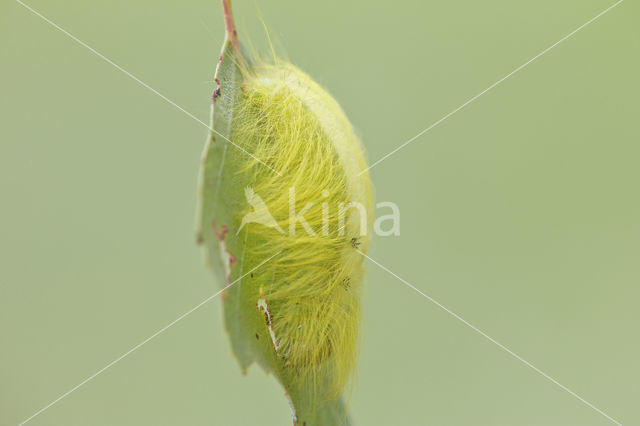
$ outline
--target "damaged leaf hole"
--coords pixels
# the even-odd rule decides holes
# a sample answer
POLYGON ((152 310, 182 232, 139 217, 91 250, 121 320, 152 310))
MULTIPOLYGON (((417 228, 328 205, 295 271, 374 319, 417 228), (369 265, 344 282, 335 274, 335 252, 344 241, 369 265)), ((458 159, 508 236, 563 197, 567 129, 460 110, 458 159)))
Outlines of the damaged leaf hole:
POLYGON ((265 323, 268 329, 276 355, 280 356, 279 351, 280 344, 278 341, 273 327, 272 320, 272 316, 267 303, 264 298, 260 298, 257 303, 257 307, 259 311, 263 313, 265 319, 265 323))

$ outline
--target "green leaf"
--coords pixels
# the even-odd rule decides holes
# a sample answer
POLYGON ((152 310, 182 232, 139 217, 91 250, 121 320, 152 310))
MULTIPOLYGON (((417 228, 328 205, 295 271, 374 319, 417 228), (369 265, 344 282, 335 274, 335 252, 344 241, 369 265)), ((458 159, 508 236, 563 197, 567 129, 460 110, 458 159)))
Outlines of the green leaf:
MULTIPOLYGON (((197 223, 197 240, 203 246, 206 264, 213 270, 216 279, 223 288, 233 282, 222 294, 225 326, 231 342, 232 349, 243 372, 255 361, 267 372, 272 374, 282 385, 291 406, 294 425, 309 426, 349 425, 350 421, 342 398, 328 399, 324 383, 329 378, 318 378, 320 385, 316 392, 309 392, 309 383, 303 383, 295 372, 285 367, 283 359, 275 353, 264 315, 256 306, 257 291, 262 281, 269 278, 259 276, 259 265, 267 259, 256 259, 244 254, 244 232, 237 235, 240 224, 239 213, 246 204, 243 188, 251 185, 246 174, 241 172, 239 166, 244 156, 251 155, 231 140, 231 136, 234 132, 234 108, 242 99, 243 67, 250 67, 239 46, 228 1, 224 1, 227 31, 215 77, 218 83, 212 108, 211 130, 203 152, 199 182, 199 201, 197 223), (256 274, 247 274, 256 267, 256 274)), ((247 407, 251 407, 251 401, 246 401, 247 407)))

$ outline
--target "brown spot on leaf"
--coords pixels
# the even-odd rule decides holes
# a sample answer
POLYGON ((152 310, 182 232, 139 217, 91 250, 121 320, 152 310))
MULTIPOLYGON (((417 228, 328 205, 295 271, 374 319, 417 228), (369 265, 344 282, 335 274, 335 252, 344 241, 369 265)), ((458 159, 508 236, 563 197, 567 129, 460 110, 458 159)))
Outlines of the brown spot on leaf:
POLYGON ((356 249, 358 249, 361 243, 359 240, 359 237, 353 237, 350 242, 352 247, 356 249))
MULTIPOLYGON (((214 80, 216 84, 216 88, 213 92, 212 97, 212 101, 215 105, 216 99, 220 96, 221 92, 221 85, 220 80, 216 77, 214 77, 214 80)), ((222 61, 222 57, 220 57, 220 64, 222 61)))
POLYGON ((225 225, 221 225, 223 226, 219 228, 214 220, 212 223, 212 227, 215 235, 216 237, 219 241, 224 241, 228 232, 228 227, 225 225))
POLYGON ((229 231, 227 225, 222 225, 222 227, 218 227, 214 219, 212 223, 213 231, 217 239, 221 257, 222 262, 225 269, 225 275, 228 283, 230 283, 231 273, 231 266, 237 262, 236 258, 228 249, 226 243, 226 237, 229 231))

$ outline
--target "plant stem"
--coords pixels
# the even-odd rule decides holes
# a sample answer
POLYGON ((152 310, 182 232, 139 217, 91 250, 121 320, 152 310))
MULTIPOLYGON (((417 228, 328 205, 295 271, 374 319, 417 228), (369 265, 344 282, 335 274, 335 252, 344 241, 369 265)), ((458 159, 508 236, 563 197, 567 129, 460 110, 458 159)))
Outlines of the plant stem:
POLYGON ((240 51, 237 33, 233 16, 232 8, 231 4, 231 0, 222 0, 223 12, 224 13, 226 37, 230 40, 234 53, 238 57, 240 57, 240 51))

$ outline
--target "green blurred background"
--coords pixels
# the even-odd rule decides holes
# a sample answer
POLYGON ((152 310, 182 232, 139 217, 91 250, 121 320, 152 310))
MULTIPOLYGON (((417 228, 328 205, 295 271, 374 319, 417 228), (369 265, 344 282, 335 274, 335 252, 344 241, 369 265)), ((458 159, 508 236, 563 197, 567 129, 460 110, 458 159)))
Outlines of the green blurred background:
MULTIPOLYGON (((625 425, 640 424, 640 310, 640 215, 639 184, 640 6, 628 0, 372 170, 378 201, 395 201, 401 209, 401 236, 375 238, 371 256, 625 425)), ((196 179, 206 129, 15 2, 6 0, 0 7, 0 204, 0 425, 17 424, 218 290, 194 242, 196 179)), ((235 0, 234 9, 242 39, 265 51, 264 19, 280 52, 313 76, 338 99, 361 135, 372 163, 603 10, 614 1, 365 1, 235 0)), ((350 400, 356 425, 601 425, 614 424, 373 264, 369 264, 358 384, 350 400)), ((237 367, 222 327, 220 302, 215 299, 30 421, 32 425, 290 425, 290 412, 278 384, 254 365, 244 378, 237 367)), ((213 72, 224 33, 219 1, 160 2, 148 0, 99 2, 30 0, 29 5, 208 123, 213 72)))

